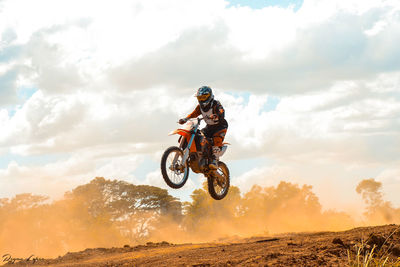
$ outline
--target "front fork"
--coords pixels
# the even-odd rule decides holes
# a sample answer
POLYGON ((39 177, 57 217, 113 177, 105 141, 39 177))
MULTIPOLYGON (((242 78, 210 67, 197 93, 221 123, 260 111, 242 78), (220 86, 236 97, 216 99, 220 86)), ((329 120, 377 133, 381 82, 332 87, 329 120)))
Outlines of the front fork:
POLYGON ((184 136, 181 136, 180 141, 179 148, 182 149, 184 145, 184 143, 186 139, 184 136))
MULTIPOLYGON (((195 134, 193 134, 192 133, 191 138, 185 150, 183 151, 184 153, 183 157, 182 162, 185 168, 187 167, 187 160, 189 155, 189 151, 195 136, 195 134)), ((185 141, 186 139, 182 136, 179 146, 180 149, 182 149, 185 141)), ((175 166, 177 160, 178 160, 179 155, 180 154, 176 153, 174 158, 173 161, 173 166, 175 166)))
MULTIPOLYGON (((175 170, 175 166, 179 156, 178 152, 177 154, 176 152, 173 160, 172 165, 173 166, 171 166, 173 170, 175 170)), ((179 149, 180 148, 182 150, 185 140, 185 139, 182 135, 180 139, 179 149)))
POLYGON ((195 135, 195 134, 194 132, 191 136, 190 140, 185 150, 184 151, 183 159, 183 163, 186 169, 187 165, 187 161, 189 154, 190 148, 193 142, 195 135))

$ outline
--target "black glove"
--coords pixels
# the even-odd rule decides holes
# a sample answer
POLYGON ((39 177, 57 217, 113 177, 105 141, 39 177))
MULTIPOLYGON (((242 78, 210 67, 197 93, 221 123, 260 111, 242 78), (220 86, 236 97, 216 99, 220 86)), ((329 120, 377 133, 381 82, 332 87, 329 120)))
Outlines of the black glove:
POLYGON ((179 119, 178 123, 181 124, 181 125, 186 123, 188 119, 186 118, 182 119, 179 119))

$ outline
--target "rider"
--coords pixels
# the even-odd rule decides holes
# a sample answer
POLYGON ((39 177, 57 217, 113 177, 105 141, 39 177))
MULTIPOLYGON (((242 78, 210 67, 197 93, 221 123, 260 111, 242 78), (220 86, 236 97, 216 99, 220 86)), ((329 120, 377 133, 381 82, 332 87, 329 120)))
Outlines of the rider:
POLYGON ((218 169, 218 153, 219 151, 227 131, 228 125, 227 121, 225 119, 225 113, 224 109, 219 101, 215 100, 211 88, 207 86, 201 86, 197 91, 196 96, 199 103, 193 112, 184 118, 179 120, 179 123, 182 124, 186 123, 190 118, 195 118, 202 114, 207 126, 201 130, 207 138, 212 138, 213 142, 212 147, 212 161, 209 165, 210 169, 218 169))

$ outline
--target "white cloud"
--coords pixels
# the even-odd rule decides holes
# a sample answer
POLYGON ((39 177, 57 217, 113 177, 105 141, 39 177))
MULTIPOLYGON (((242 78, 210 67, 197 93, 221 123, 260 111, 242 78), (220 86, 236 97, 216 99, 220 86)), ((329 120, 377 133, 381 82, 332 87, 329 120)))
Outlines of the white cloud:
POLYGON ((83 4, 77 1, 71 1, 56 3, 44 0, 34 3, 23 1, 6 1, 2 12, 5 32, 12 31, 16 36, 14 43, 22 44, 24 57, 19 63, 26 67, 18 77, 33 76, 32 82, 42 90, 65 93, 88 89, 88 85, 104 85, 110 77, 111 89, 120 88, 135 90, 162 85, 185 90, 205 81, 218 87, 241 91, 266 92, 273 94, 290 94, 294 92, 314 91, 326 87, 339 80, 364 78, 382 72, 399 68, 397 62, 392 60, 398 50, 399 38, 393 38, 400 30, 397 13, 399 8, 397 2, 381 1, 306 1, 297 13, 290 9, 271 7, 258 10, 242 7, 228 7, 225 1, 176 1, 167 5, 162 1, 122 1, 117 4, 106 1, 100 3, 88 1, 83 4), (387 25, 373 36, 363 34, 378 23, 387 25), (44 7, 52 12, 40 12, 44 7), (112 14, 119 14, 111 19, 112 14))
POLYGON ((394 77, 398 77, 398 73, 393 73, 388 80, 380 78, 370 82, 341 82, 324 91, 314 93, 281 97, 276 109, 272 111, 264 111, 263 107, 269 96, 250 96, 248 103, 239 102, 232 97, 223 97, 225 102, 230 124, 227 137, 235 140, 234 145, 248 150, 238 152, 247 155, 256 155, 260 153, 269 157, 280 159, 292 159, 308 161, 316 159, 354 163, 365 162, 382 164, 391 161, 400 155, 400 150, 395 146, 382 144, 394 142, 400 137, 398 118, 400 114, 400 97, 397 85, 390 82, 394 77))
POLYGON ((394 32, 400 32, 398 16, 393 11, 396 5, 367 4, 367 8, 361 10, 359 2, 348 5, 332 1, 321 1, 323 4, 307 4, 296 13, 292 11, 278 8, 267 8, 259 10, 252 10, 248 8, 236 8, 226 9, 212 26, 204 25, 186 30, 177 38, 171 39, 170 43, 151 53, 124 62, 113 71, 112 79, 121 88, 144 88, 157 84, 166 84, 183 90, 204 80, 211 82, 217 87, 240 91, 244 89, 254 92, 267 92, 273 94, 289 94, 320 90, 342 80, 361 79, 368 78, 389 70, 399 70, 398 62, 392 60, 398 53, 397 47, 400 40, 392 37, 394 32), (368 36, 363 32, 377 22, 385 20, 388 26, 375 36, 368 36), (325 10, 332 15, 325 15, 317 22, 310 23, 307 18, 312 17, 309 13, 319 14, 325 10), (281 12, 285 14, 277 17, 269 16, 270 13, 277 14, 281 12), (279 28, 279 34, 275 33, 279 28))
POLYGON ((144 183, 150 185, 156 186, 165 189, 169 189, 169 188, 163 179, 160 170, 156 170, 147 174, 144 183))
POLYGON ((15 104, 17 99, 16 90, 16 88, 17 70, 13 69, 9 70, 5 71, 7 72, 1 74, 0 79, 0 107, 3 106, 11 106, 15 104))
MULTIPOLYGON (((307 183, 307 162, 318 164, 318 176, 333 166, 345 168, 338 176, 349 171, 348 179, 359 174, 363 168, 374 173, 399 158, 400 106, 399 52, 400 38, 400 5, 398 1, 356 1, 306 0, 299 10, 270 7, 256 10, 246 7, 230 7, 223 0, 123 1, 38 1, 3 1, 0 11, 0 107, 13 106, 16 114, 0 108, 0 146, 2 152, 28 156, 37 155, 68 154, 68 159, 41 166, 26 166, 13 163, 0 172, 5 183, 16 184, 25 190, 35 181, 29 174, 55 185, 69 175, 76 181, 96 175, 136 180, 132 173, 138 165, 142 154, 149 154, 158 161, 165 144, 175 144, 176 140, 167 137, 167 133, 177 126, 175 122, 195 107, 194 90, 205 83, 212 86, 225 107, 229 125, 227 140, 233 143, 223 160, 266 157, 273 161, 272 166, 260 167, 241 177, 238 182, 245 184, 251 178, 255 182, 268 184, 281 174, 300 174, 307 183), (25 101, 17 98, 24 86, 38 90, 25 101), (266 108, 273 97, 279 99, 276 108, 266 108)), ((145 182, 159 184, 159 175, 156 170, 146 177, 145 182)))
POLYGON ((232 181, 232 185, 238 186, 241 190, 241 192, 246 193, 251 189, 253 185, 259 185, 265 187, 273 186, 277 185, 280 181, 285 180, 289 180, 294 179, 293 171, 288 168, 283 168, 275 166, 276 167, 258 167, 250 170, 246 172, 238 177, 231 177, 232 181))
POLYGON ((59 160, 54 162, 41 165, 21 165, 14 161, 10 162, 6 169, 0 170, 0 186, 8 197, 21 192, 31 192, 35 194, 40 194, 49 195, 52 197, 60 197, 66 191, 83 183, 88 182, 95 177, 100 176, 109 179, 114 179, 125 180, 136 184, 141 182, 132 174, 143 160, 142 156, 136 154, 134 150, 129 151, 114 146, 112 147, 101 147, 96 149, 84 150, 65 156, 66 159, 59 160))
POLYGON ((386 166, 386 167, 381 173, 377 175, 376 179, 381 182, 382 182, 382 190, 384 194, 384 199, 387 200, 391 201, 396 207, 400 206, 400 200, 398 196, 398 192, 400 191, 400 162, 397 160, 394 164, 386 166))
POLYGON ((47 95, 39 90, 11 117, 6 116, 6 111, 2 111, 2 119, 5 130, 0 135, 0 143, 4 146, 25 146, 27 151, 23 154, 53 152, 65 152, 101 144, 119 143, 136 144, 144 143, 157 144, 165 140, 170 129, 176 125, 172 124, 177 121, 178 115, 174 108, 179 109, 182 99, 175 100, 173 96, 168 95, 166 91, 156 89, 152 91, 136 92, 123 94, 103 92, 97 93, 92 92, 62 95, 47 95), (165 133, 160 132, 159 129, 164 129, 165 133), (157 97, 149 97, 149 93, 157 97))

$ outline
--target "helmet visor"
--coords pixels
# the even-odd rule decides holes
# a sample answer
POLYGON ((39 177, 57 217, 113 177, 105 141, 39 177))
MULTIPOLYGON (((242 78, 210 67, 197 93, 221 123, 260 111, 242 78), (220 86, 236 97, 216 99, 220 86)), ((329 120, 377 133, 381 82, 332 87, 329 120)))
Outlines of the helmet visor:
POLYGON ((206 100, 210 97, 210 94, 206 94, 202 95, 198 95, 197 97, 198 101, 202 102, 206 100))

